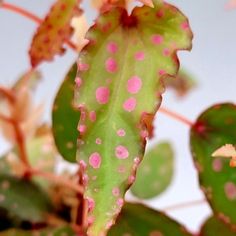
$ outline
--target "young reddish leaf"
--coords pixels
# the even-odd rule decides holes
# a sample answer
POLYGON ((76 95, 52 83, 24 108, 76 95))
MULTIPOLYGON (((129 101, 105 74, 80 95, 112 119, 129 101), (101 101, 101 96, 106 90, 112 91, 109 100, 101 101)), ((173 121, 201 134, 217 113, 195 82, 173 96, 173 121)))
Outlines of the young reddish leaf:
POLYGON ((173 164, 174 160, 173 156, 174 156, 173 150, 171 146, 168 142, 163 142, 156 145, 144 154, 144 159, 141 163, 137 171, 136 179, 131 189, 132 193, 136 196, 140 198, 149 199, 147 198, 152 198, 162 193, 168 187, 171 182, 173 176, 174 168, 173 164))
POLYGON ((168 88, 173 89, 178 97, 183 97, 189 93, 196 85, 196 83, 190 74, 185 72, 184 70, 180 70, 176 76, 177 77, 167 77, 165 80, 165 86, 168 88))
POLYGON ((52 123, 55 142, 58 150, 63 157, 68 161, 72 162, 76 162, 77 139, 78 135, 77 127, 80 116, 80 112, 74 108, 74 82, 76 75, 77 67, 75 63, 71 68, 67 75, 58 92, 54 102, 53 109, 52 117, 53 123, 52 123))
POLYGON ((116 223, 111 229, 108 233, 108 236, 128 235, 137 236, 147 236, 145 235, 154 236, 172 236, 170 235, 177 236, 190 236, 191 234, 187 232, 185 228, 179 224, 162 213, 151 209, 143 205, 139 204, 134 204, 126 203, 120 214, 116 223))
POLYGON ((63 54, 65 50, 62 45, 68 40, 69 40, 73 32, 71 25, 71 19, 75 16, 81 15, 81 11, 78 9, 77 5, 81 0, 57 0, 44 20, 38 28, 36 33, 33 38, 29 53, 30 55, 32 67, 35 67, 43 61, 51 61, 56 54, 63 54))
POLYGON ((213 106, 201 114, 194 125, 191 130, 191 147, 194 160, 199 173, 199 178, 201 187, 205 194, 207 199, 216 215, 222 219, 227 223, 236 224, 236 216, 235 212, 236 200, 236 177, 235 170, 228 165, 230 160, 223 157, 211 157, 214 151, 227 143, 236 143, 236 106, 232 104, 219 104, 214 106, 213 106))
POLYGON ((217 219, 217 217, 213 216, 206 221, 202 227, 201 232, 199 235, 204 236, 235 236, 236 232, 235 230, 233 231, 230 226, 225 224, 222 220, 217 219))
POLYGON ((87 36, 91 42, 82 50, 78 63, 77 90, 76 98, 77 104, 81 111, 81 116, 78 128, 80 135, 78 143, 78 161, 80 161, 81 167, 85 169, 84 173, 85 197, 89 203, 89 224, 88 235, 103 235, 113 223, 123 204, 124 195, 127 189, 134 181, 136 169, 143 156, 148 129, 143 121, 143 116, 154 115, 160 104, 162 90, 160 85, 162 76, 167 73, 175 75, 178 69, 178 61, 176 53, 177 49, 189 49, 191 45, 191 34, 186 17, 178 10, 172 6, 161 1, 156 1, 155 9, 146 6, 134 9, 130 16, 123 8, 115 8, 99 17, 96 23, 89 31, 87 36))

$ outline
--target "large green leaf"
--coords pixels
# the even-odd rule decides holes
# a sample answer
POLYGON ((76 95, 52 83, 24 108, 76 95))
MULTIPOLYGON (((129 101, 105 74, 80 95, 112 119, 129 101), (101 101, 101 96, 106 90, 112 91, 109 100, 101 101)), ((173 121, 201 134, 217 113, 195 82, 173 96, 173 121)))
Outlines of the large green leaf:
POLYGON ((137 171, 136 179, 131 189, 132 193, 137 197, 146 199, 154 197, 158 195, 164 191, 168 187, 171 182, 173 176, 174 168, 174 160, 173 156, 174 156, 173 150, 170 143, 166 142, 163 142, 156 145, 145 154, 144 159, 140 165, 137 171))
POLYGON ((201 231, 200 236, 235 236, 236 234, 236 232, 230 229, 230 226, 225 224, 224 222, 220 220, 213 216, 206 221, 202 227, 201 231))
POLYGON ((213 106, 201 114, 194 125, 191 130, 191 145, 192 153, 199 175, 200 184, 202 189, 214 212, 228 223, 236 224, 236 216, 235 212, 236 206, 236 171, 229 166, 229 159, 221 157, 212 157, 212 153, 217 149, 226 144, 231 143, 236 144, 236 106, 233 104, 219 104, 214 106, 213 106))
POLYGON ((76 76, 77 68, 76 64, 74 64, 68 73, 58 92, 54 102, 53 109, 52 120, 53 118, 53 132, 58 151, 59 151, 64 158, 68 161, 72 162, 76 162, 77 139, 78 135, 77 127, 78 125, 78 121, 80 117, 80 112, 74 108, 73 100, 74 96, 73 89, 74 91, 74 81, 76 76))
POLYGON ((136 169, 143 156, 146 138, 151 128, 152 119, 161 102, 161 94, 163 90, 161 79, 167 73, 175 75, 178 69, 178 60, 176 54, 177 49, 189 49, 191 45, 191 34, 186 17, 176 8, 161 1, 157 1, 154 8, 145 7, 135 8, 130 16, 123 8, 115 8, 105 13, 99 17, 95 24, 89 31, 87 36, 90 42, 82 51, 78 62, 77 91, 76 98, 77 104, 81 111, 81 116, 78 128, 80 132, 78 147, 78 160, 85 170, 84 174, 85 196, 89 201, 90 205, 89 220, 91 224, 88 231, 88 235, 100 235, 107 231, 113 223, 123 204, 123 198, 127 188, 134 182, 136 169))
POLYGON ((40 223, 45 222, 45 216, 46 212, 53 211, 52 206, 47 196, 38 186, 31 182, 26 180, 16 178, 12 176, 1 174, 0 177, 0 208, 4 209, 8 212, 8 216, 11 218, 18 219, 29 222, 34 223, 40 223))
POLYGON ((63 227, 49 229, 39 230, 41 231, 36 230, 32 231, 25 231, 17 229, 13 229, 0 233, 0 236, 36 236, 34 235, 43 236, 74 236, 76 235, 74 231, 68 226, 61 226, 63 227))
POLYGON ((122 210, 115 225, 111 229, 108 233, 108 236, 128 235, 131 236, 190 236, 191 234, 187 232, 185 228, 173 220, 169 218, 164 214, 146 207, 146 206, 139 204, 131 204, 127 203, 122 210))
POLYGON ((71 35, 73 31, 71 25, 70 26, 72 17, 76 16, 76 15, 80 14, 80 10, 77 7, 79 0, 57 0, 51 8, 48 14, 43 21, 39 26, 36 33, 33 38, 29 53, 30 54, 31 64, 34 68, 43 61, 51 61, 56 54, 63 54, 65 50, 62 45, 68 40, 69 40, 71 35))

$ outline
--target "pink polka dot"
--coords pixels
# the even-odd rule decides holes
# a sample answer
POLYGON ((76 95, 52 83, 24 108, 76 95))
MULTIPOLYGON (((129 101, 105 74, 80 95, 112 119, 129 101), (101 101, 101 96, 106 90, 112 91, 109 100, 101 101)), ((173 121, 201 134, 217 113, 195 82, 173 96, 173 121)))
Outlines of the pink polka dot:
POLYGON ((128 111, 129 112, 133 111, 135 109, 136 105, 136 99, 134 98, 130 98, 126 100, 123 105, 124 110, 128 111))
POLYGON ((236 198, 236 187, 234 183, 233 182, 229 182, 227 183, 226 183, 224 187, 225 189, 225 193, 228 198, 229 199, 231 200, 235 200, 236 198))
POLYGON ((160 45, 163 41, 163 37, 161 35, 155 34, 157 35, 153 35, 151 39, 152 43, 156 45, 160 45))
POLYGON ((139 51, 141 52, 137 52, 135 55, 135 59, 138 61, 141 61, 145 59, 145 53, 143 51, 139 51))
POLYGON ((181 29, 184 30, 188 30, 189 28, 189 23, 186 21, 181 24, 181 29))
POLYGON ((118 172, 121 173, 125 173, 126 171, 126 167, 124 166, 119 166, 118 168, 118 172))
POLYGON ((124 159, 128 158, 129 154, 129 153, 126 147, 119 145, 121 146, 117 146, 115 150, 116 157, 119 159, 124 159))
POLYGON ((78 76, 75 80, 76 85, 78 88, 81 87, 82 83, 82 79, 79 77, 78 76))
POLYGON ((150 232, 149 236, 163 236, 163 234, 159 231, 154 231, 150 232))
POLYGON ((113 196, 117 197, 118 196, 120 195, 120 191, 118 187, 114 187, 116 188, 113 188, 112 192, 113 196))
POLYGON ((121 137, 125 136, 126 134, 125 130, 124 129, 120 129, 117 131, 117 135, 121 137))
POLYGON ((89 69, 89 65, 88 64, 79 62, 77 66, 78 66, 78 70, 81 71, 87 71, 89 69))
POLYGON ((113 42, 110 42, 107 46, 107 50, 110 54, 111 53, 115 54, 117 52, 118 48, 117 44, 113 42))
POLYGON ((107 71, 111 73, 115 73, 117 70, 117 65, 116 61, 112 58, 108 58, 106 61, 105 66, 107 71))
POLYGON ((134 175, 130 175, 132 176, 129 176, 128 180, 128 184, 133 184, 135 180, 135 176, 134 175))
POLYGON ((122 207, 124 203, 124 200, 121 198, 119 198, 116 203, 118 203, 116 204, 120 207, 122 207))
POLYGON ((165 56, 169 56, 170 54, 170 50, 167 48, 166 47, 163 51, 163 55, 165 56))
POLYGON ((91 154, 89 158, 89 164, 95 169, 96 169, 100 168, 101 162, 101 157, 99 153, 95 152, 96 153, 91 154))
POLYGON ((89 212, 93 211, 93 210, 95 207, 95 201, 91 198, 87 198, 88 204, 88 210, 89 212))
POLYGON ((96 138, 96 142, 95 140, 96 144, 100 145, 101 143, 102 145, 102 140, 100 138, 96 138))
POLYGON ((93 122, 97 121, 96 120, 96 112, 95 111, 91 111, 89 114, 89 119, 93 122))
POLYGON ((166 74, 166 71, 162 69, 160 70, 159 70, 158 74, 162 76, 162 75, 166 74))
POLYGON ((220 172, 222 169, 222 163, 221 159, 219 159, 217 158, 213 160, 212 167, 215 172, 220 172))
POLYGON ((133 94, 138 93, 142 86, 142 80, 137 76, 133 76, 132 78, 127 81, 127 89, 129 93, 133 94))
POLYGON ((86 129, 86 126, 84 125, 79 125, 78 127, 78 131, 81 133, 85 133, 86 129))
POLYGON ((110 94, 109 88, 105 87, 99 87, 96 91, 96 98, 98 102, 98 103, 102 104, 106 104, 108 102, 110 94))

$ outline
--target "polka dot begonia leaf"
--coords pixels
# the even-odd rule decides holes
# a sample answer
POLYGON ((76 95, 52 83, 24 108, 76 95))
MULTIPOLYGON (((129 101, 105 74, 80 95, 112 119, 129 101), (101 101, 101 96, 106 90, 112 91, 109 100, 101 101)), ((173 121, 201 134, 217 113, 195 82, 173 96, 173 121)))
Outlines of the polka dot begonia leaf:
POLYGON ((116 223, 111 229, 108 233, 108 236, 138 236, 190 236, 191 234, 187 232, 184 227, 162 213, 159 212, 140 204, 136 204, 126 203, 120 214, 116 223))
POLYGON ((80 117, 80 112, 74 108, 74 80, 76 76, 77 67, 75 63, 71 68, 66 77, 60 88, 54 101, 52 117, 52 123, 53 133, 56 145, 58 150, 65 160, 72 162, 76 162, 77 138, 79 134, 77 130, 78 121, 80 117))
POLYGON ((40 187, 32 182, 14 177, 6 174, 0 174, 0 209, 6 211, 8 216, 19 221, 33 223, 31 224, 44 223, 45 221, 45 213, 53 213, 53 208, 48 196, 40 187))
POLYGON ((80 135, 78 139, 78 148, 77 159, 84 171, 83 180, 85 188, 85 197, 89 203, 89 223, 88 236, 103 235, 114 222, 122 207, 125 192, 134 181, 136 169, 142 159, 145 147, 146 139, 151 130, 149 118, 154 116, 161 102, 161 95, 163 91, 162 80, 165 74, 176 74, 179 66, 178 59, 176 54, 177 50, 191 48, 192 35, 187 19, 178 9, 161 1, 155 1, 154 9, 146 6, 136 7, 130 15, 122 8, 114 8, 98 17, 93 27, 89 30, 87 37, 90 42, 81 52, 78 62, 78 72, 76 80, 76 103, 81 112, 81 116, 78 128, 80 135))
POLYGON ((39 26, 33 38, 29 52, 32 67, 35 67, 43 61, 51 61, 56 54, 63 54, 65 50, 62 45, 68 40, 69 40, 73 32, 71 25, 71 21, 73 17, 81 14, 81 10, 77 6, 80 0, 57 0, 51 8, 48 14, 39 26))
POLYGON ((191 147, 192 153, 199 176, 200 185, 203 191, 215 214, 225 222, 236 226, 236 216, 235 212, 236 202, 236 173, 235 169, 229 166, 230 158, 220 157, 212 157, 212 153, 219 148, 226 144, 231 143, 236 144, 236 105, 227 103, 225 104, 218 104, 211 107, 201 114, 191 129, 191 147))
POLYGON ((199 235, 202 236, 234 236, 236 235, 236 231, 230 228, 230 226, 226 224, 221 220, 220 220, 216 217, 212 216, 206 221, 202 227, 201 231, 199 235))
POLYGON ((170 184, 173 176, 174 170, 174 153, 171 144, 167 142, 161 142, 156 145, 149 150, 145 153, 144 158, 139 167, 137 171, 136 179, 134 183, 131 188, 131 192, 136 196, 140 198, 147 199, 155 197, 162 193, 170 184))

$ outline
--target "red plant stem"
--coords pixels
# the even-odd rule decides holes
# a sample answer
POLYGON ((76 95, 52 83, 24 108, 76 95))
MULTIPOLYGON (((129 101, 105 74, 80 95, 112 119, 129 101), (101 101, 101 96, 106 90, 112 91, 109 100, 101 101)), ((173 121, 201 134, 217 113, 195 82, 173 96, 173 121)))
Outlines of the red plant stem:
POLYGON ((170 116, 168 117, 174 118, 174 119, 179 121, 187 125, 188 126, 192 127, 194 124, 194 123, 181 115, 174 112, 166 108, 161 107, 158 111, 164 114, 170 116))
POLYGON ((202 199, 198 200, 188 202, 182 203, 181 203, 167 207, 163 208, 162 211, 170 211, 177 210, 189 207, 194 207, 192 206, 200 205, 206 202, 206 200, 205 199, 202 199))
POLYGON ((6 97, 12 104, 15 100, 15 97, 11 90, 8 89, 0 86, 0 96, 1 94, 5 96, 3 97, 6 97))
POLYGON ((25 169, 32 175, 36 175, 43 178, 55 183, 59 184, 64 185, 64 186, 74 190, 75 191, 80 194, 83 194, 84 190, 82 186, 77 184, 75 184, 68 179, 66 179, 63 177, 55 175, 52 173, 44 172, 40 170, 36 169, 28 168, 30 169, 25 169))
MULTIPOLYGON (((28 11, 24 9, 19 7, 12 4, 6 3, 2 3, 0 6, 1 7, 5 9, 19 14, 33 21, 38 24, 40 24, 44 21, 42 19, 28 11)), ((68 40, 69 41, 66 41, 67 44, 71 49, 76 51, 77 49, 76 50, 76 45, 72 42, 68 40)))

